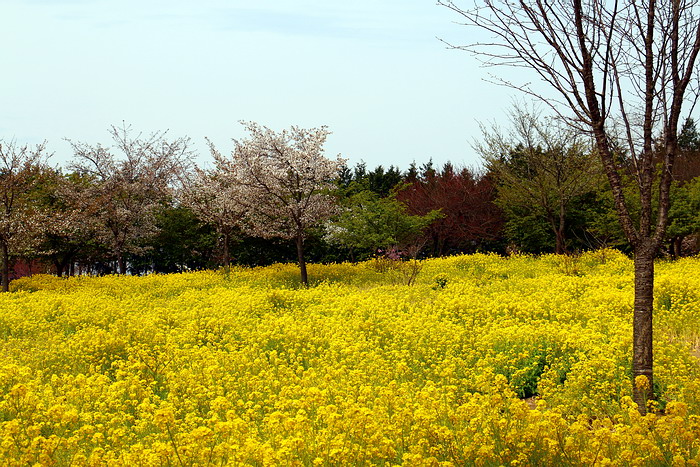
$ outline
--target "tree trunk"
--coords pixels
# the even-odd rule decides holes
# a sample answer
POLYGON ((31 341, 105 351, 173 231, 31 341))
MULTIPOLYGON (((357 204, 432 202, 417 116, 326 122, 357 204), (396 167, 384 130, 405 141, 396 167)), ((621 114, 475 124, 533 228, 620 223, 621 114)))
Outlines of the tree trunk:
POLYGON ((57 259, 54 260, 54 264, 56 271, 56 276, 58 277, 62 277, 63 275, 64 270, 64 266, 63 262, 57 259))
POLYGON ((1 247, 2 255, 2 292, 9 292, 9 253, 7 245, 5 242, 2 242, 2 249, 1 247))
POLYGON ((555 230, 555 253, 559 255, 566 254, 565 242, 565 238, 564 233, 562 228, 555 230))
POLYGON ((635 249, 634 266, 635 275, 634 279, 635 283, 634 311, 633 324, 633 375, 635 379, 633 387, 633 395, 641 413, 645 414, 647 409, 646 402, 654 397, 653 390, 653 334, 652 330, 654 274, 654 250, 646 245, 641 245, 635 249))
POLYGON ((682 256, 682 246, 683 238, 682 236, 678 236, 673 239, 672 248, 672 255, 676 258, 678 258, 682 256))
POLYGON ((556 217, 552 214, 546 216, 551 229, 555 236, 555 254, 565 254, 565 248, 564 223, 564 219, 560 217, 556 217))
POLYGON ((122 251, 118 251, 117 253, 117 257, 118 273, 124 275, 126 274, 126 263, 123 257, 122 251))
POLYGON ((224 233, 223 236, 223 263, 224 267, 227 272, 230 270, 230 257, 229 242, 230 236, 228 233, 224 233))
POLYGON ((556 254, 566 254, 566 247, 565 228, 566 224, 565 220, 566 207, 562 199, 559 207, 559 219, 558 226, 555 233, 556 237, 556 254))
POLYGON ((305 259, 304 256, 304 244, 303 237, 299 236, 296 239, 297 252, 298 256, 298 263, 300 270, 301 282, 304 286, 308 286, 308 277, 305 259))

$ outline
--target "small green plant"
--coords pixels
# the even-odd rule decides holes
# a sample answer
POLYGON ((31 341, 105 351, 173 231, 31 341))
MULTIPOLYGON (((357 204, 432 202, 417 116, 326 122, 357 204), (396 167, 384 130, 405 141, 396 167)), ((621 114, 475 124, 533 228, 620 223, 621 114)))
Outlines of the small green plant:
POLYGON ((434 280, 435 284, 434 283, 433 289, 437 290, 439 289, 443 289, 447 286, 448 280, 447 276, 444 274, 439 274, 435 276, 434 280))

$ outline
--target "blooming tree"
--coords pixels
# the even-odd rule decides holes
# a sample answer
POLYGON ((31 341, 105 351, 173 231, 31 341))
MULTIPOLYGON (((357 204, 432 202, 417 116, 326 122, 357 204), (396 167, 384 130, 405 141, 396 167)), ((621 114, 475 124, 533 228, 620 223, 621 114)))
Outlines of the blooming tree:
POLYGON ((19 146, 13 141, 0 141, 0 258, 2 262, 2 291, 6 292, 9 288, 9 268, 10 256, 23 252, 35 245, 37 239, 40 232, 44 213, 33 199, 46 167, 45 144, 40 144, 33 148, 27 145, 19 146))
POLYGON ((194 176, 186 183, 181 192, 180 200, 183 205, 188 207, 200 220, 213 226, 220 236, 223 249, 223 262, 225 267, 230 267, 230 256, 229 245, 232 238, 240 229, 246 210, 245 204, 241 203, 242 195, 239 185, 235 184, 227 174, 222 166, 223 161, 220 157, 216 162, 216 168, 208 171, 199 168, 195 168, 194 176))
POLYGON ((323 147, 329 132, 327 127, 304 129, 294 126, 287 130, 277 132, 253 122, 242 122, 250 137, 234 141, 235 146, 230 159, 226 159, 211 145, 212 153, 218 165, 233 186, 237 186, 237 200, 245 212, 240 224, 247 233, 265 238, 281 238, 295 241, 302 284, 309 284, 304 255, 304 242, 313 228, 330 217, 336 211, 336 202, 330 191, 335 188, 332 183, 344 161, 338 156, 334 161, 325 157, 323 147))
POLYGON ((47 219, 40 253, 45 256, 53 263, 57 276, 61 276, 65 273, 70 274, 78 256, 87 251, 89 246, 94 245, 101 231, 98 213, 102 206, 102 199, 93 197, 97 188, 93 186, 92 177, 79 175, 74 173, 63 175, 57 171, 49 181, 45 190, 43 204, 47 212, 47 219))
POLYGON ((162 201, 169 195, 173 182, 179 179, 192 157, 188 138, 166 139, 164 132, 156 132, 147 137, 140 135, 132 138, 130 126, 113 127, 109 130, 116 147, 108 147, 71 142, 75 155, 72 167, 79 175, 89 177, 91 182, 73 203, 85 203, 95 210, 92 217, 99 223, 98 239, 108 245, 117 262, 119 274, 126 273, 125 253, 138 253, 141 249, 139 242, 156 232, 154 213, 162 201), (117 158, 114 153, 115 149, 123 154, 123 158, 117 158))

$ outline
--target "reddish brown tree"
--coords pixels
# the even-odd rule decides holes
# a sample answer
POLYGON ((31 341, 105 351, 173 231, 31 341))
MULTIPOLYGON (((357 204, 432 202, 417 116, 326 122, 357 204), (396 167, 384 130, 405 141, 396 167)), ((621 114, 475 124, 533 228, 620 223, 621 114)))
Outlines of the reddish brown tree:
POLYGON ((410 213, 424 215, 434 210, 441 210, 442 217, 434 221, 426 230, 426 236, 432 242, 432 255, 443 255, 451 251, 474 251, 480 244, 496 240, 500 235, 503 224, 503 219, 500 211, 493 203, 496 194, 492 180, 484 176, 478 176, 465 167, 457 172, 449 162, 440 173, 433 170, 426 171, 398 194, 398 198, 407 205, 410 213))

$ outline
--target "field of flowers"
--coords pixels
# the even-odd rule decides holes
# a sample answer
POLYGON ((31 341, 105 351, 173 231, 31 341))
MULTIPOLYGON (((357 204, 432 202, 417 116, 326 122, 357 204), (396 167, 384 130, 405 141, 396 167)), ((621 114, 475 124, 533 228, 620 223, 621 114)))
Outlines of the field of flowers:
POLYGON ((312 287, 299 289, 295 265, 142 277, 57 278, 42 275, 13 282, 13 293, 0 295, 0 465, 309 465, 699 465, 700 449, 700 258, 657 263, 655 366, 659 397, 654 413, 641 417, 630 400, 632 261, 610 250, 584 254, 580 258, 474 255, 424 261, 415 285, 404 286, 404 271, 374 262, 309 267, 312 287))

